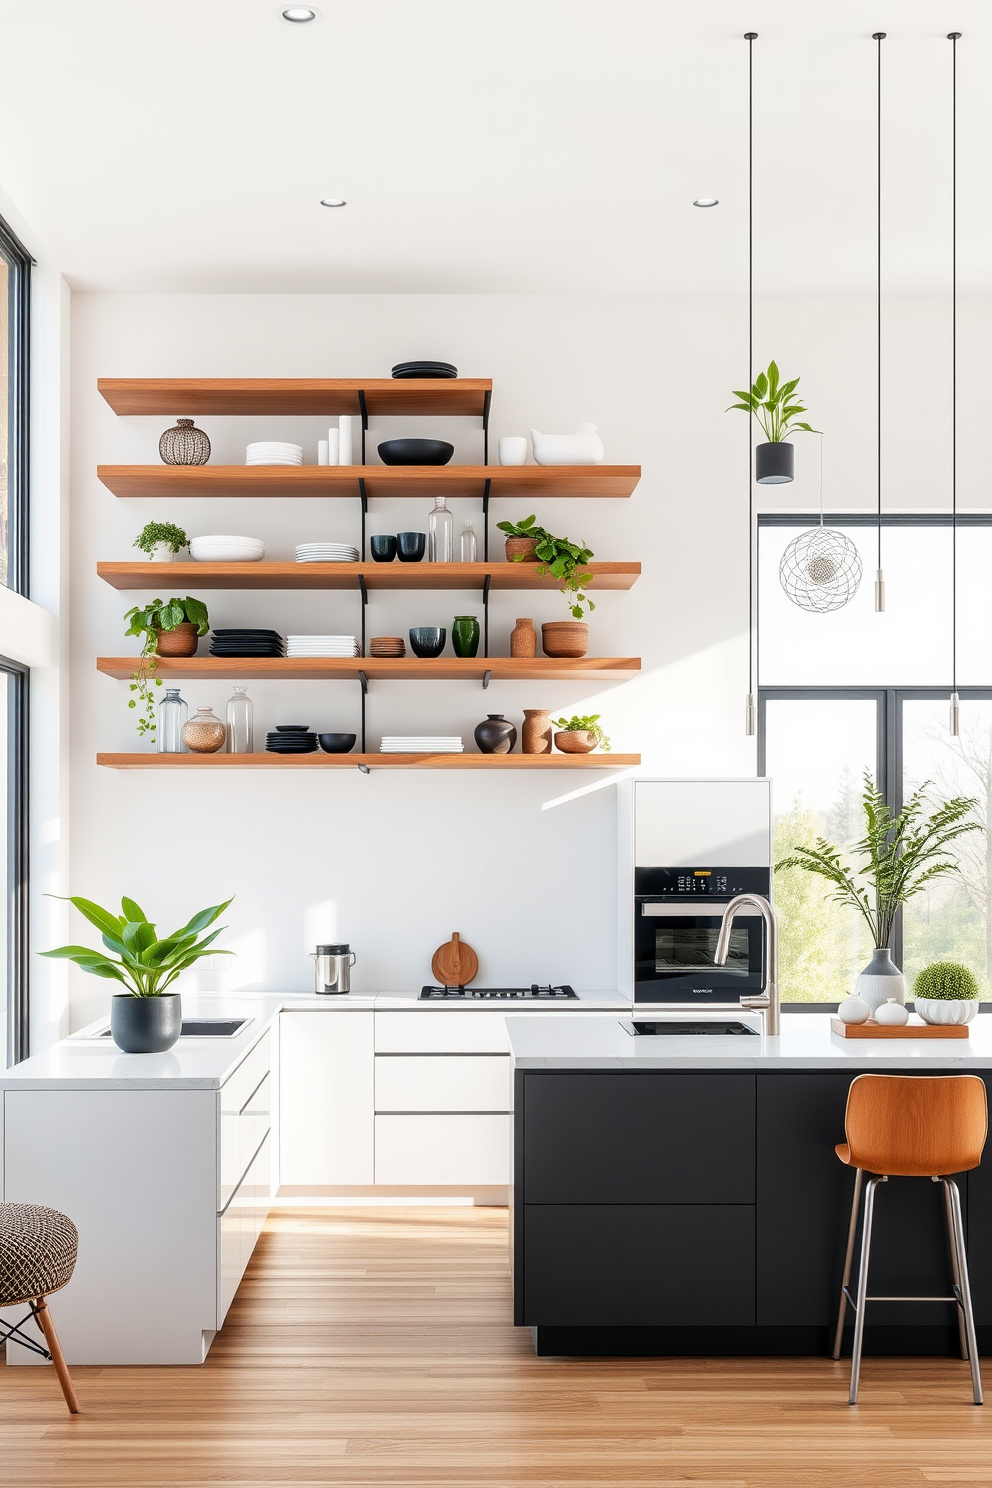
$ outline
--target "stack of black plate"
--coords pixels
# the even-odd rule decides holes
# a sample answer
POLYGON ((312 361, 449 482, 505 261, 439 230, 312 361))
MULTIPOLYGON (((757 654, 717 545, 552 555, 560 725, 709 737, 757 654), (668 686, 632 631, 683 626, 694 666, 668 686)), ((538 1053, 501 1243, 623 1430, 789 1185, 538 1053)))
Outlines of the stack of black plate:
POLYGON ((454 365, 442 362, 428 361, 414 361, 397 364, 392 368, 392 379, 424 379, 457 378, 458 374, 457 369, 454 365))
POLYGON ((308 726, 294 725, 282 725, 266 735, 266 751, 284 754, 303 754, 315 752, 317 748, 317 735, 309 730, 308 726))
POLYGON ((210 655, 220 657, 262 657, 269 656, 280 657, 284 655, 284 642, 282 636, 273 630, 261 629, 215 629, 211 635, 210 655))

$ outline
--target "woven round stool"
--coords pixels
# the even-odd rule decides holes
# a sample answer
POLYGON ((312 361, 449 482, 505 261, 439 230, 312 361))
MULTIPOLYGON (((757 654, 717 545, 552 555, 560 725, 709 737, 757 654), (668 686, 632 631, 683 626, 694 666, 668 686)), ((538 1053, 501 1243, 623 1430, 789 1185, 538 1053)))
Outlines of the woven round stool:
POLYGON ((26 1303, 31 1311, 17 1324, 0 1323, 0 1343, 12 1339, 51 1361, 56 1371, 69 1411, 78 1414, 79 1406, 46 1300, 47 1296, 65 1286, 72 1277, 77 1255, 78 1235, 75 1226, 67 1216, 54 1209, 31 1204, 0 1204, 0 1309, 26 1303), (23 1325, 32 1316, 41 1330, 48 1348, 43 1348, 33 1337, 23 1332, 23 1325))

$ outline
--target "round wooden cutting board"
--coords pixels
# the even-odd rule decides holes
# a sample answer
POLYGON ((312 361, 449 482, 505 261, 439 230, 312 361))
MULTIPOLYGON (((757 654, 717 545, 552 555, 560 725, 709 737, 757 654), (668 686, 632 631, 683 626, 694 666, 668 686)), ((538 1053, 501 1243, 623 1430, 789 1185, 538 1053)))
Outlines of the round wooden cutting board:
POLYGON ((457 932, 452 935, 451 940, 437 949, 431 961, 432 972, 438 983, 444 986, 455 987, 468 985, 477 975, 479 968, 478 957, 471 947, 461 942, 457 932))

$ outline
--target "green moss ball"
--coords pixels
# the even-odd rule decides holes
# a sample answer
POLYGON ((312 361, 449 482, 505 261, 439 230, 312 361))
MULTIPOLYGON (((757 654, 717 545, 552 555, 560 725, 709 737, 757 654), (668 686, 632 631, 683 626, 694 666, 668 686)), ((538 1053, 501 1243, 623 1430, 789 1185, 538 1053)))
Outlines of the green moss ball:
POLYGON ((965 1000, 979 997, 979 989, 975 978, 969 969, 960 964, 951 962, 936 962, 919 972, 914 984, 914 993, 917 997, 934 1000, 965 1000))

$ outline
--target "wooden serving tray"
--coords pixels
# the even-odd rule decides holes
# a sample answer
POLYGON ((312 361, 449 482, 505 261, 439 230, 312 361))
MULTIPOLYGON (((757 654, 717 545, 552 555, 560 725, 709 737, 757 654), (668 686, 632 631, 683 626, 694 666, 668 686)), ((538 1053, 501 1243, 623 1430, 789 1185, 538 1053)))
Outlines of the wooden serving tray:
POLYGON ((969 1037, 969 1024, 947 1025, 931 1025, 911 1018, 908 1023, 898 1026, 883 1026, 870 1019, 861 1024, 847 1024, 837 1016, 831 1018, 832 1031, 842 1037, 853 1039, 896 1039, 943 1038, 960 1039, 969 1037))

